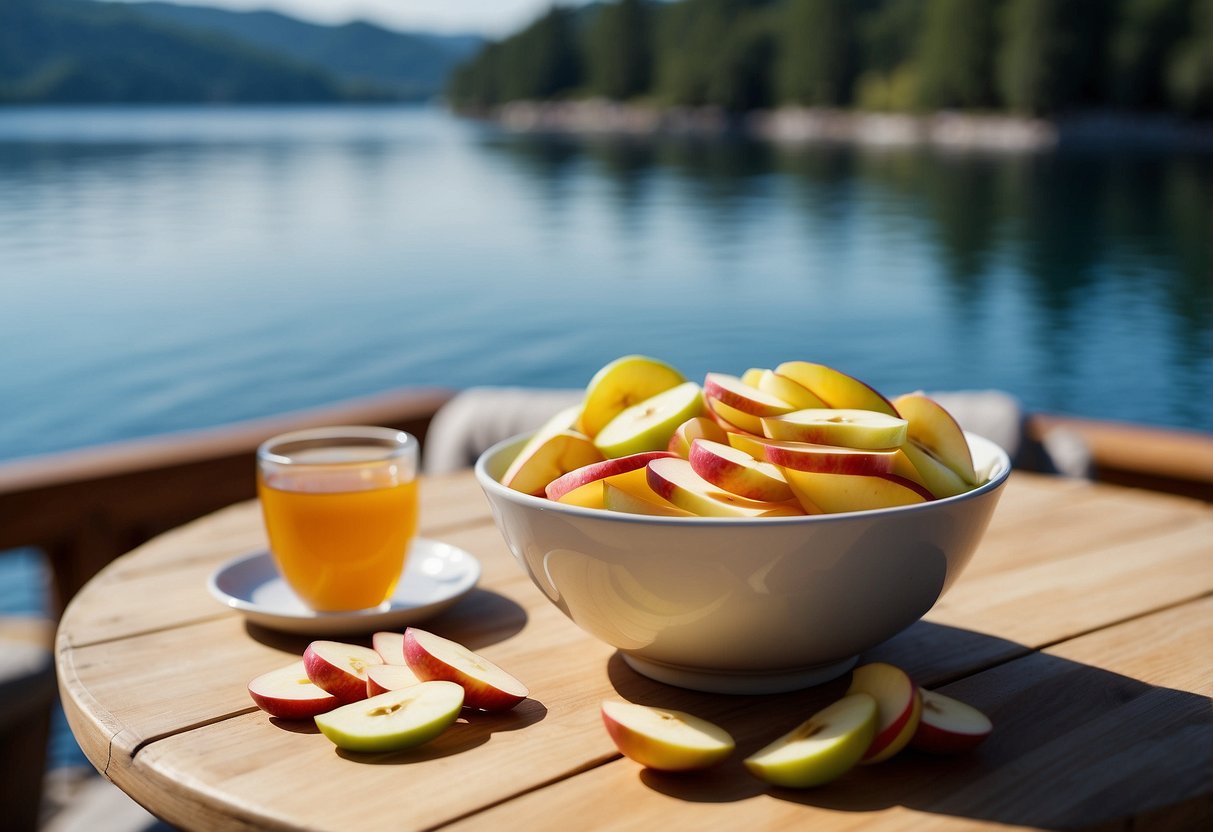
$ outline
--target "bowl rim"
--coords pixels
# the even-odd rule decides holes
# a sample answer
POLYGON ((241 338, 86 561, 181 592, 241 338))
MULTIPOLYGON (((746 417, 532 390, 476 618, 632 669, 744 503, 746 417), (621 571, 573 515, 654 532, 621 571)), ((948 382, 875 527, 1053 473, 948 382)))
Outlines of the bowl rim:
POLYGON ((717 526, 734 527, 778 527, 853 521, 858 518, 870 519, 884 516, 933 511, 942 505, 951 505, 978 499, 1001 488, 1009 478, 1012 468, 1008 453, 995 442, 978 434, 966 431, 965 435, 971 446, 977 442, 993 458, 989 478, 978 486, 962 494, 909 505, 824 514, 777 517, 738 518, 734 517, 673 517, 635 514, 571 505, 532 495, 506 487, 487 471, 489 461, 513 445, 525 442, 534 432, 521 433, 496 442, 479 455, 474 466, 474 476, 486 494, 493 495, 527 508, 601 521, 679 527, 717 526))

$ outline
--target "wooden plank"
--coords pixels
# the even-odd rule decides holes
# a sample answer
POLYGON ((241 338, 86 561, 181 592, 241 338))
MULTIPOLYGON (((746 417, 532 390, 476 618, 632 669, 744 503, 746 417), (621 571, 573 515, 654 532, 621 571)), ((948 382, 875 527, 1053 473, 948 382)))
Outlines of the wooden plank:
POLYGON ((453 831, 574 828, 577 818, 595 818, 595 828, 612 830, 742 828, 808 828, 898 830, 929 828, 1022 827, 1066 828, 1111 823, 1140 813, 1162 828, 1208 828, 1212 822, 1213 712, 1208 694, 1213 687, 1213 599, 1204 599, 1082 637, 996 668, 943 689, 991 714, 997 730, 973 755, 940 759, 908 751, 881 765, 856 769, 829 786, 801 792, 765 787, 746 773, 739 760, 794 723, 802 715, 761 708, 764 728, 755 732, 753 722, 720 722, 738 735, 738 753, 720 768, 701 775, 671 776, 646 771, 622 758, 471 816, 447 828, 453 831))

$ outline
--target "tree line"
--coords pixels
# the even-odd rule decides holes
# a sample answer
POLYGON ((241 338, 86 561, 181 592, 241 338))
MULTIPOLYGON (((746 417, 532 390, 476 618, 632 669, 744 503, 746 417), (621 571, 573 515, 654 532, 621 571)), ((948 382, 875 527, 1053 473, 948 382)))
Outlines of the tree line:
POLYGON ((904 111, 959 109, 1048 116, 1078 110, 1170 112, 1196 118, 1213 116, 1213 0, 676 0, 615 0, 582 8, 554 6, 518 33, 490 44, 452 73, 447 89, 448 100, 462 109, 485 109, 510 101, 598 97, 668 106, 713 106, 736 112, 789 105, 904 111))

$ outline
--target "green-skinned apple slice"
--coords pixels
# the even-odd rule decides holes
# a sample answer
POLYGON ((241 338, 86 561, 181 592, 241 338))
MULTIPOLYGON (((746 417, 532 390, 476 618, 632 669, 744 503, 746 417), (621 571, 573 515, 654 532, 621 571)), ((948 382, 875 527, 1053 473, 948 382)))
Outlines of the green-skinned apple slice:
POLYGON ((647 480, 650 487, 655 493, 678 507, 697 515, 708 517, 740 517, 745 518, 787 516, 796 516, 804 513, 794 502, 772 502, 751 500, 724 490, 708 482, 695 473, 688 461, 677 458, 655 460, 647 466, 647 480))
POLYGON ((821 408, 800 410, 762 420, 764 434, 771 439, 841 446, 862 449, 899 448, 906 440, 907 422, 903 419, 875 411, 838 408, 821 408))
POLYGON ((487 711, 498 711, 512 708, 528 696, 528 689, 517 679, 490 661, 460 644, 429 632, 410 627, 405 630, 405 655, 410 669, 422 680, 446 680, 460 685, 465 691, 464 703, 467 707, 487 711))
POLYGON ((253 679, 248 685, 249 694, 257 706, 273 716, 285 719, 308 719, 340 706, 342 701, 314 684, 308 679, 302 660, 290 665, 261 675, 253 679))
POLYGON ((936 692, 920 689, 922 704, 921 716, 918 727, 910 741, 910 746, 918 750, 939 754, 956 754, 970 751, 986 739, 993 729, 992 723, 986 715, 971 706, 952 698, 936 692))
POLYGON ((538 445, 528 444, 511 465, 502 479, 502 484, 512 489, 536 496, 544 496, 544 490, 551 481, 568 472, 603 459, 603 455, 596 445, 583 435, 573 431, 563 431, 554 434, 538 445))
POLYGON ((770 463, 757 460, 750 455, 729 445, 704 439, 698 439, 693 442, 688 461, 694 471, 706 481, 728 492, 753 500, 769 502, 782 502, 795 498, 780 468, 770 463))
POLYGON ((775 373, 791 380, 810 390, 830 408, 851 408, 877 411, 896 417, 900 415, 892 403, 873 388, 853 377, 825 365, 800 361, 790 361, 775 367, 775 373))
POLYGON ((605 365, 593 376, 588 384, 578 423, 579 429, 592 439, 619 414, 628 408, 684 382, 685 378, 678 370, 662 361, 641 355, 627 355, 605 365))
POLYGON ((887 663, 875 662, 854 669, 848 694, 866 693, 876 701, 878 710, 876 733, 861 761, 865 764, 880 762, 893 756, 908 744, 918 727, 922 708, 922 701, 919 689, 903 670, 887 663))
POLYGON ((390 691, 314 717, 315 723, 322 733, 339 747, 351 751, 375 753, 397 751, 413 747, 434 739, 456 720, 464 703, 464 690, 459 685, 444 681, 426 681, 403 689, 390 691))
POLYGON ((689 457, 691 443, 696 439, 700 438, 723 443, 727 443, 727 434, 725 430, 708 416, 695 416, 679 425, 672 436, 667 446, 668 451, 684 459, 689 457))
POLYGON ((717 725, 684 712, 615 701, 604 701, 601 706, 601 715, 609 735, 622 754, 645 767, 667 771, 683 771, 707 768, 726 758, 735 747, 732 737, 717 725))
POLYGON ((747 758, 744 762, 747 769, 758 778, 775 785, 793 788, 805 788, 822 785, 835 779, 856 765, 870 746, 876 731, 878 710, 876 701, 867 693, 856 693, 847 696, 819 711, 799 726, 747 758))
POLYGON ((978 485, 970 448, 962 430, 949 412, 922 392, 900 395, 893 403, 901 417, 908 421, 908 440, 920 447, 953 470, 970 486, 978 485))
POLYGON ((623 410, 596 434, 594 442, 605 457, 614 458, 648 451, 665 450, 675 430, 685 421, 703 413, 702 391, 697 383, 684 382, 623 410))

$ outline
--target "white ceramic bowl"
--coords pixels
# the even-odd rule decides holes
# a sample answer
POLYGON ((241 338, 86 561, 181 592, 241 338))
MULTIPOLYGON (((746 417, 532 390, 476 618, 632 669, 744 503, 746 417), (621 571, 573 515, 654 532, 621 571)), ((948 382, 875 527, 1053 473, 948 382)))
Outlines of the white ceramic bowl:
POLYGON ((527 437, 508 439, 485 451, 474 468, 497 524, 515 558, 552 603, 584 630, 620 650, 630 667, 651 678, 682 687, 723 693, 767 693, 797 689, 828 681, 851 669, 861 652, 883 642, 921 618, 958 577, 980 541, 1011 469, 1006 453, 992 441, 969 434, 975 465, 985 484, 965 494, 918 505, 852 513, 803 517, 748 519, 648 517, 568 506, 505 488, 498 480, 527 437))

